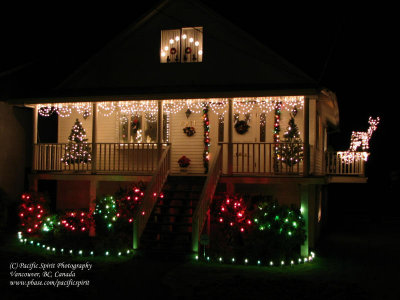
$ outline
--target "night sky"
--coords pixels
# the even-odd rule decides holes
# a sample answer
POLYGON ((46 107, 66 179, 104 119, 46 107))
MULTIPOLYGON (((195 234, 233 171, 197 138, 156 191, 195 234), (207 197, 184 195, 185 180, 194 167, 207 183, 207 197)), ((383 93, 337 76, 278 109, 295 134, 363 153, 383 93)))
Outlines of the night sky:
MULTIPOLYGON (((399 161, 394 143, 399 125, 396 121, 399 104, 398 95, 393 91, 396 86, 393 82, 397 75, 391 72, 395 65, 395 41, 397 37, 394 24, 396 19, 391 16, 393 9, 374 4, 354 7, 323 4, 317 6, 300 2, 296 4, 266 2, 263 8, 258 1, 237 2, 202 0, 208 5, 295 65, 337 94, 340 112, 340 128, 329 136, 330 144, 337 150, 346 150, 349 146, 351 130, 364 131, 368 128, 367 120, 369 116, 380 116, 382 121, 371 141, 371 153, 368 170, 371 180, 389 180, 391 171, 399 170, 399 161)), ((91 7, 60 2, 51 7, 32 4, 10 8, 8 18, 2 18, 2 47, 3 57, 0 61, 0 73, 28 64, 43 66, 42 73, 47 76, 46 82, 35 76, 28 80, 33 85, 44 85, 54 83, 71 71, 128 26, 133 23, 160 1, 143 1, 132 6, 130 2, 122 6, 108 2, 103 4, 97 3, 91 7), (58 70, 57 74, 46 74, 49 65, 58 70)))

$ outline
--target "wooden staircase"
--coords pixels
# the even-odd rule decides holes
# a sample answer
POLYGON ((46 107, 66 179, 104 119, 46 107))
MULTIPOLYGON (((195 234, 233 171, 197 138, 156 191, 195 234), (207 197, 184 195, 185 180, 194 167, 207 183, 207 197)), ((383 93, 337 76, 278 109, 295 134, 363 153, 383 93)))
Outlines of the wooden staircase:
POLYGON ((169 176, 162 190, 162 197, 159 197, 150 217, 146 227, 142 235, 140 243, 140 247, 145 255, 164 258, 179 257, 183 257, 191 253, 192 233, 192 217, 202 191, 206 178, 205 176, 169 176))

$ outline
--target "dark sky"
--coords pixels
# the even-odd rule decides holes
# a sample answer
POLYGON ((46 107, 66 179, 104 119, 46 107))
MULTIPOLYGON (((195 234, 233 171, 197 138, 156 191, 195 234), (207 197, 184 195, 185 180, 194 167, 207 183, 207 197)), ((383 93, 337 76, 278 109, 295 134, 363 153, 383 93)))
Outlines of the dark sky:
MULTIPOLYGON (((393 91, 395 74, 390 71, 397 61, 395 43, 397 36, 393 8, 367 4, 355 7, 335 3, 319 5, 287 2, 279 4, 266 2, 262 8, 259 1, 218 1, 204 0, 208 5, 284 57, 337 94, 340 108, 340 127, 338 132, 331 134, 331 143, 338 151, 348 147, 351 130, 366 130, 369 115, 380 116, 383 120, 371 142, 371 160, 375 167, 388 173, 393 169, 399 169, 399 162, 395 159, 388 165, 381 157, 394 157, 398 154, 394 146, 397 111, 399 107, 397 96, 393 91)), ((45 61, 68 71, 106 43, 114 36, 149 10, 157 1, 143 1, 132 5, 131 1, 123 5, 106 2, 102 4, 98 2, 90 7, 80 4, 56 2, 54 6, 39 7, 36 3, 10 8, 8 18, 2 18, 2 58, 0 62, 0 73, 30 62, 45 61)))

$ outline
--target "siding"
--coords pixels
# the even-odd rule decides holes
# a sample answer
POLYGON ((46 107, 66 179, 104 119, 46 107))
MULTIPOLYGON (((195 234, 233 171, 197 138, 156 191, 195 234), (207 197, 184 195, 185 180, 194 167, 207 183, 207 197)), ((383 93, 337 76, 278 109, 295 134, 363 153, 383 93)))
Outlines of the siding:
POLYGON ((201 113, 192 113, 187 119, 184 111, 183 110, 175 114, 171 115, 170 122, 170 141, 172 145, 171 150, 171 171, 174 173, 180 173, 180 168, 177 162, 180 157, 184 155, 190 159, 191 159, 191 164, 188 168, 188 173, 204 173, 203 158, 204 144, 203 140, 204 134, 203 122, 201 113), (196 132, 193 136, 189 137, 183 132, 183 128, 187 126, 194 127, 196 132))

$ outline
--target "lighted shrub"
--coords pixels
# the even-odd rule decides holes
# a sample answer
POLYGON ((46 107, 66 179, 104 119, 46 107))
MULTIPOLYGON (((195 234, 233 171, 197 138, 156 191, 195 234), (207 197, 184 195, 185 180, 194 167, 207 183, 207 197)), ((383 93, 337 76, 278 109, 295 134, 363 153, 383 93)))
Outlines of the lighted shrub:
POLYGON ((277 201, 259 202, 253 215, 254 227, 250 241, 249 250, 254 256, 273 258, 286 258, 295 256, 299 254, 300 246, 306 241, 305 223, 304 219, 299 209, 294 206, 289 207, 285 205, 280 205, 277 201))

